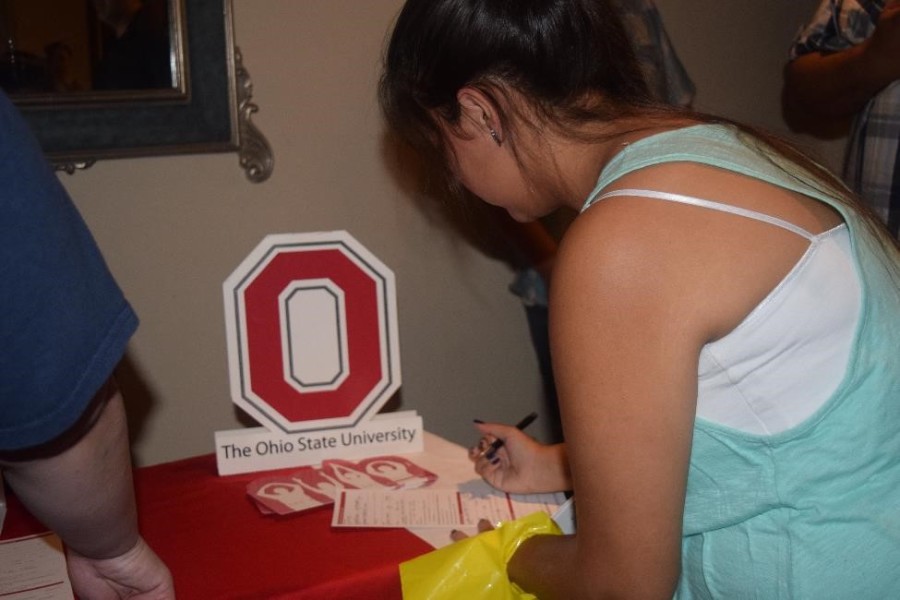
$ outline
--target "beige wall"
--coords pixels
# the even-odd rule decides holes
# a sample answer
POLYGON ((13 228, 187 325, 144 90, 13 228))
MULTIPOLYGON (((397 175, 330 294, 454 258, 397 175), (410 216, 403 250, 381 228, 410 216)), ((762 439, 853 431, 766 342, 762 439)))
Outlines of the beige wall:
MULTIPOLYGON (((476 252, 420 212, 400 190, 386 170, 380 147, 381 122, 374 95, 382 41, 401 0, 234 0, 236 39, 254 83, 254 97, 260 108, 253 120, 267 136, 277 157, 274 176, 263 184, 248 183, 232 154, 102 161, 87 171, 61 178, 95 233, 113 271, 143 321, 131 344, 122 378, 134 424, 133 443, 138 462, 149 464, 212 451, 214 431, 241 426, 228 389, 221 283, 263 236, 270 233, 346 229, 396 272, 403 379, 399 405, 422 413, 426 428, 463 444, 472 440, 471 418, 514 420, 540 404, 539 380, 522 309, 506 289, 511 274, 505 266, 476 252)), ((778 107, 781 65, 788 42, 800 21, 811 11, 815 0, 747 2, 742 5, 711 0, 658 0, 676 45, 699 87, 697 106, 782 129, 778 107)))
MULTIPOLYGON (((655 0, 678 52, 698 87, 696 108, 721 114, 766 128, 783 135, 791 136, 781 117, 780 94, 782 71, 791 42, 798 31, 812 16, 821 0, 759 0, 740 2, 716 0, 655 0)), ((844 141, 824 143, 808 137, 790 136, 832 168, 839 166, 844 141)))

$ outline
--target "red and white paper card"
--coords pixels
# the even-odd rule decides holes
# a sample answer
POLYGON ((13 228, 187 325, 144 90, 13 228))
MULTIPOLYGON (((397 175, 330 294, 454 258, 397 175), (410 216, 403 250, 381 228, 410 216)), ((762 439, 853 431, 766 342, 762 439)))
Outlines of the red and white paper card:
POLYGON ((439 478, 436 474, 403 457, 397 456, 370 457, 357 462, 342 460, 329 460, 316 467, 307 467, 294 472, 259 478, 248 484, 247 491, 264 513, 289 514, 333 503, 341 489, 413 489, 431 485, 439 478))
POLYGON ((386 456, 382 457, 372 457, 357 462, 358 468, 379 481, 390 482, 390 486, 382 486, 400 489, 415 489, 429 486, 436 481, 437 475, 423 468, 406 458, 399 456, 386 456))

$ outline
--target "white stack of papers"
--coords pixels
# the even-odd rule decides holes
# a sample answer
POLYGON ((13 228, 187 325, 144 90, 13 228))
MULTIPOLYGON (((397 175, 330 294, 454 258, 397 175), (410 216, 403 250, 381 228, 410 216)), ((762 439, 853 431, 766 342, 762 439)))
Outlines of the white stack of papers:
POLYGON ((74 596, 68 576, 65 557, 61 541, 54 533, 43 534, 0 541, 0 598, 9 598, 17 600, 72 600, 74 596))

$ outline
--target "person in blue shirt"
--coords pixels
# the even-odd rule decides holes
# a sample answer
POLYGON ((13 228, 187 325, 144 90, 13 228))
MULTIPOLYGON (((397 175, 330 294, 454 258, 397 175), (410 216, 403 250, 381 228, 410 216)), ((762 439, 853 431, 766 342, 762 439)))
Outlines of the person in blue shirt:
POLYGON ((138 532, 125 411, 113 374, 137 325, 137 318, 112 277, 85 223, 43 156, 25 122, 6 96, 0 93, 0 276, 5 283, 0 287, 0 437, 0 466, 4 479, 29 511, 60 536, 66 547, 68 568, 74 592, 81 598, 124 598, 163 600, 175 598, 170 572, 138 532))

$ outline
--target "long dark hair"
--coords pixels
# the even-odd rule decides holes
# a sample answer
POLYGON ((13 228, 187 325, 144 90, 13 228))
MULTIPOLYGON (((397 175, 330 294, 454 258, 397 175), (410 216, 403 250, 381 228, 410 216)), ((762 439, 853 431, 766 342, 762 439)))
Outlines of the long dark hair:
POLYGON ((632 116, 665 119, 680 116, 699 122, 726 124, 738 129, 749 143, 756 146, 763 155, 771 158, 772 150, 804 168, 812 177, 811 183, 862 215, 878 236, 900 250, 899 243, 884 232, 869 209, 844 187, 838 178, 781 137, 726 119, 663 104, 652 99, 615 6, 607 0, 407 0, 397 19, 384 58, 384 69, 379 87, 380 103, 390 130, 417 153, 432 178, 429 184, 435 195, 459 195, 463 192, 449 171, 450 153, 437 119, 453 127, 462 113, 455 94, 466 85, 480 90, 498 106, 498 118, 515 153, 515 128, 504 107, 525 122, 533 116, 543 125, 587 141, 600 140, 602 136, 583 133, 582 123, 607 122, 632 116), (527 102, 528 114, 515 110, 521 102, 509 102, 511 94, 527 102))
MULTIPOLYGON (((584 101, 600 88, 622 105, 648 104, 650 98, 627 37, 614 9, 604 0, 408 0, 398 16, 385 57, 385 66, 380 86, 381 105, 391 131, 415 149, 438 172, 448 164, 448 153, 435 116, 450 124, 458 123, 461 111, 455 95, 464 86, 476 87, 500 106, 499 96, 512 89, 527 97, 532 108, 550 122, 571 123, 597 119, 596 107, 586 106, 584 101)), ((505 130, 511 126, 506 113, 497 114, 505 130)))

